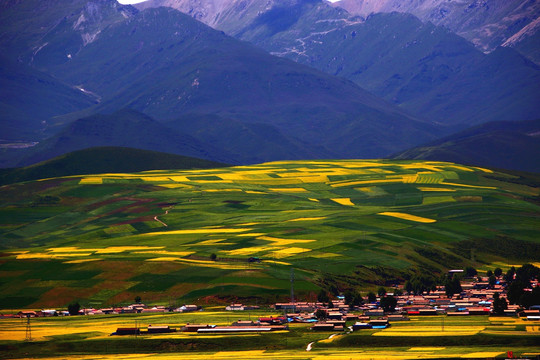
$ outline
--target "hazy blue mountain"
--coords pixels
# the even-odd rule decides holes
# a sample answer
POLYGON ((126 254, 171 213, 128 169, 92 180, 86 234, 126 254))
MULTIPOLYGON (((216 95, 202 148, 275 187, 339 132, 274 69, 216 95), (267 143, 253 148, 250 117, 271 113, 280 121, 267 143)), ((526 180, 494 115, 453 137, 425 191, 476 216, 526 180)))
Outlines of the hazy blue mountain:
MULTIPOLYGON (((286 59, 271 56, 261 49, 227 36, 173 9, 147 9, 124 21, 107 27, 94 42, 86 45, 68 63, 50 69, 52 73, 68 83, 81 84, 86 90, 99 95, 103 100, 93 111, 108 112, 127 107, 140 111, 160 120, 174 120, 185 114, 214 114, 226 119, 271 125, 290 138, 297 138, 303 143, 325 147, 330 150, 319 153, 313 151, 314 158, 330 152, 343 157, 376 157, 385 155, 423 140, 433 139, 441 131, 436 126, 412 117, 402 110, 360 88, 352 82, 329 75, 286 59), (385 139, 375 144, 365 139, 385 139)), ((249 153, 250 157, 259 150, 255 147, 249 153)), ((291 148, 289 158, 297 149, 291 148)))
MULTIPOLYGON (((114 0, 76 1, 58 0, 54 6, 42 6, 43 13, 29 12, 38 17, 36 24, 43 24, 47 21, 58 25, 31 29, 21 34, 12 32, 0 42, 14 54, 52 76, 100 100, 97 105, 52 119, 53 130, 72 121, 98 113, 111 113, 119 109, 130 108, 162 121, 175 120, 193 114, 195 119, 214 114, 224 119, 219 131, 230 138, 219 143, 234 147, 239 162, 248 159, 273 160, 283 158, 326 157, 333 153, 337 157, 379 157, 435 138, 444 130, 432 123, 415 117, 357 86, 353 82, 271 55, 257 47, 230 37, 170 8, 149 9, 139 12, 131 7, 119 7, 114 0), (13 44, 14 39, 40 49, 32 59, 28 59, 29 50, 13 44), (276 136, 267 138, 266 142, 253 140, 263 137, 265 132, 276 136), (70 15, 59 16, 63 4, 70 15), (40 29, 44 32, 41 39, 37 35, 40 29), (44 51, 47 49, 64 49, 60 51, 44 51), (246 128, 251 135, 246 137, 246 128)), ((18 2, 10 2, 9 11, 26 6, 18 2)), ((102 142, 97 145, 140 146, 135 143, 108 144, 102 142)), ((54 148, 63 146, 57 137, 46 142, 56 141, 54 148)), ((209 138, 218 134, 212 129, 207 129, 209 138)), ((206 138, 200 131, 203 127, 194 125, 199 131, 199 139, 206 138)), ((19 13, 15 18, 30 26, 19 13)), ((18 21, 11 20, 15 29, 22 26, 18 21)), ((198 153, 185 153, 190 156, 205 157, 198 153)), ((45 145, 41 144, 30 151, 35 152, 45 145)), ((69 145, 63 151, 76 150, 69 145)), ((32 159, 41 160, 36 154, 32 159)))
POLYGON ((180 169, 199 169, 223 167, 228 165, 222 163, 167 153, 122 147, 94 147, 68 153, 43 162, 22 168, 4 169, 0 170, 0 184, 5 184, 40 179, 64 176, 107 173, 125 173, 155 170, 180 169))
POLYGON ((365 17, 375 13, 403 12, 413 14, 423 21, 446 27, 472 42, 483 51, 491 51, 500 46, 514 47, 536 62, 540 61, 537 49, 528 48, 522 44, 536 38, 536 47, 538 48, 538 38, 540 27, 540 5, 539 1, 517 0, 464 1, 430 0, 412 1, 408 0, 341 0, 333 3, 333 6, 342 7, 351 13, 365 17))
POLYGON ((25 63, 40 69, 69 62, 71 57, 76 55, 83 47, 99 38, 102 31, 111 24, 123 21, 138 12, 134 7, 121 5, 117 1, 105 0, 51 0, 47 1, 37 0, 0 0, 0 49, 5 56, 14 57, 25 63))
POLYGON ((51 117, 79 110, 94 104, 97 100, 79 90, 71 87, 47 74, 34 69, 24 64, 8 59, 4 56, 0 56, 0 116, 1 140, 34 140, 42 137, 48 126, 47 120, 51 117))
POLYGON ((500 168, 540 173, 540 120, 532 120, 516 122, 491 122, 448 136, 425 145, 413 148, 395 155, 394 158, 401 159, 416 159, 446 161, 496 168, 500 168))
POLYGON ((219 149, 208 143, 204 143, 188 135, 175 131, 143 114, 132 110, 121 110, 109 115, 98 114, 79 119, 67 125, 57 134, 41 142, 37 145, 20 154, 17 163, 8 165, 12 166, 25 166, 47 160, 74 151, 94 147, 108 146, 125 147, 135 147, 141 149, 157 151, 228 163, 233 160, 225 150, 219 149))
MULTIPOLYGON (((366 17, 355 17, 340 8, 333 8, 323 0, 299 0, 277 1, 249 0, 241 2, 219 2, 219 7, 204 7, 212 1, 167 0, 160 3, 182 9, 230 34, 258 45, 270 52, 348 79, 416 114, 442 123, 468 125, 497 120, 521 120, 537 118, 540 113, 540 68, 509 48, 498 49, 489 54, 484 54, 471 43, 446 28, 422 22, 414 16, 406 13, 379 13, 366 17)), ((143 6, 153 6, 152 0, 143 6)))
POLYGON ((222 118, 216 115, 186 115, 178 119, 165 123, 172 128, 177 129, 198 139, 206 141, 231 153, 243 163, 258 163, 278 159, 287 159, 291 160, 321 158, 337 158, 337 154, 313 142, 307 143, 285 134, 276 127, 269 124, 248 122, 222 118))

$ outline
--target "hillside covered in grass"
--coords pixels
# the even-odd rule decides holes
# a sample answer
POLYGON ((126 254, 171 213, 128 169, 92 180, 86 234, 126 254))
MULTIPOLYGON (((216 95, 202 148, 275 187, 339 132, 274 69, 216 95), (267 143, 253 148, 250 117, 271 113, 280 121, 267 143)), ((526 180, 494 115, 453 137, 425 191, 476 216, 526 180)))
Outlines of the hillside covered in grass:
POLYGON ((336 287, 341 291, 351 288, 362 290, 403 281, 416 274, 440 274, 451 268, 498 266, 536 261, 540 258, 538 229, 540 182, 538 178, 523 178, 486 169, 439 162, 372 160, 322 160, 278 162, 218 169, 84 175, 7 185, 0 188, 0 243, 2 250, 0 261, 0 308, 62 306, 76 299, 87 305, 116 304, 133 301, 136 295, 150 302, 215 302, 258 298, 263 303, 289 298, 291 269, 295 275, 295 293, 302 297, 315 297, 320 288, 336 287))

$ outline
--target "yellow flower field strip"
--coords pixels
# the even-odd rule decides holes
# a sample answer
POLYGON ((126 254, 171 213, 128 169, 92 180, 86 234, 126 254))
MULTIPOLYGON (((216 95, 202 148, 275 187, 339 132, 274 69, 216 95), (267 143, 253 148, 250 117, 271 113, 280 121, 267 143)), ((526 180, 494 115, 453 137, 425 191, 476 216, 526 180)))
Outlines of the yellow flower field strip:
POLYGON ((164 246, 112 246, 114 247, 100 248, 90 248, 68 247, 61 247, 49 248, 48 251, 52 253, 65 255, 66 254, 84 252, 107 253, 114 253, 126 251, 131 251, 140 250, 138 251, 147 250, 159 250, 165 248, 164 246))
POLYGON ((306 189, 302 188, 269 188, 268 190, 276 192, 293 193, 303 193, 308 192, 306 189))
POLYGON ((263 260, 264 263, 273 264, 277 264, 281 265, 290 266, 291 264, 286 262, 280 261, 278 261, 273 259, 271 260, 263 260))
POLYGON ((246 233, 242 234, 236 234, 237 237, 256 237, 265 235, 265 233, 246 233))
POLYGON ((382 212, 377 214, 387 216, 398 218, 411 221, 423 223, 432 223, 436 222, 436 220, 422 217, 404 213, 396 212, 382 212))
POLYGON ((323 217, 309 217, 299 218, 287 220, 287 222, 291 222, 306 221, 312 221, 323 220, 327 218, 326 216, 321 216, 323 217))
POLYGON ((333 253, 320 253, 318 254, 313 254, 309 255, 312 257, 319 258, 330 258, 343 256, 344 255, 333 253))
POLYGON ((250 247, 224 251, 223 252, 230 256, 247 255, 251 255, 263 252, 266 252, 271 251, 276 249, 276 247, 274 246, 252 246, 254 247, 250 247))
POLYGON ((158 250, 154 250, 152 251, 137 251, 132 253, 135 254, 151 254, 177 256, 183 257, 188 256, 196 252, 192 251, 172 251, 158 250))
POLYGON ((526 331, 529 332, 540 332, 540 326, 526 326, 526 331))
POLYGON ((468 353, 461 356, 463 358, 469 359, 474 358, 494 358, 502 354, 504 354, 504 352, 471 352, 473 353, 468 353))
POLYGON ((471 185, 454 183, 446 182, 445 180, 444 184, 447 185, 455 186, 460 187, 474 188, 483 189, 498 189, 495 187, 487 186, 471 185))
POLYGON ((317 199, 315 198, 308 198, 308 200, 315 202, 321 202, 317 199))
POLYGON ((444 350, 447 348, 445 347, 412 347, 406 351, 439 351, 444 350))
POLYGON ((171 188, 169 189, 182 188, 193 188, 192 186, 178 183, 170 183, 168 184, 159 184, 160 187, 171 188))
POLYGON ((291 248, 286 248, 278 250, 272 251, 269 256, 272 256, 276 258, 283 258, 293 256, 302 253, 311 251, 311 249, 302 248, 296 247, 289 247, 291 248))
POLYGON ((224 245, 231 245, 234 243, 223 243, 221 242, 228 239, 212 239, 210 240, 206 240, 193 245, 195 245, 199 246, 200 245, 205 246, 224 245))
POLYGON ((166 176, 143 176, 139 178, 147 182, 171 182, 171 178, 166 176))
POLYGON ((352 206, 356 205, 349 199, 351 198, 332 198, 331 200, 339 204, 346 206, 352 206))
POLYGON ((339 187, 352 186, 368 184, 389 183, 402 183, 403 181, 401 178, 399 179, 391 179, 371 180, 350 181, 346 182, 334 183, 330 184, 331 187, 339 187))
POLYGON ((264 240, 272 242, 274 246, 287 246, 291 244, 300 243, 309 243, 314 242, 317 240, 305 239, 285 239, 267 236, 259 236, 261 237, 257 237, 257 239, 262 240, 264 240))
POLYGON ((81 257, 93 255, 93 253, 75 253, 71 254, 67 253, 63 254, 49 253, 27 253, 23 254, 16 255, 16 259, 60 259, 68 257, 81 257))
POLYGON ((74 260, 64 261, 64 263, 69 264, 77 264, 89 262, 99 261, 103 260, 100 258, 92 258, 90 259, 80 259, 74 260))
POLYGON ((233 264, 225 263, 210 261, 190 259, 173 257, 159 257, 155 258, 146 259, 145 261, 154 262, 178 262, 187 264, 199 267, 207 267, 220 269, 235 270, 245 270, 247 266, 254 267, 257 265, 253 264, 243 263, 237 264, 233 264))
POLYGON ((155 232, 140 234, 137 236, 151 236, 172 235, 195 234, 209 234, 232 233, 236 233, 245 232, 253 230, 252 228, 215 228, 211 229, 192 229, 176 230, 159 232, 155 232))
POLYGON ((206 192, 243 192, 243 190, 241 189, 236 189, 232 188, 234 189, 204 189, 201 191, 206 192))
POLYGON ((161 246, 157 247, 139 246, 112 246, 106 248, 98 249, 96 250, 96 254, 100 254, 119 253, 129 251, 155 250, 163 249, 165 247, 161 246))
POLYGON ((453 189, 446 188, 430 187, 419 187, 417 188, 421 191, 428 192, 454 192, 457 190, 453 189))
POLYGON ((87 178, 82 178, 79 182, 79 184, 83 185, 90 184, 102 184, 103 181, 101 177, 85 177, 87 178))

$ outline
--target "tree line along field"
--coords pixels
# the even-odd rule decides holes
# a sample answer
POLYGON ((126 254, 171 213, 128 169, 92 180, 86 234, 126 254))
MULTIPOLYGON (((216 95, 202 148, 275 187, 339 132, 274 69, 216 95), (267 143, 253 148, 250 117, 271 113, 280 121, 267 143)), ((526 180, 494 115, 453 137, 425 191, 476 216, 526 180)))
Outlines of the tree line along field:
POLYGON ((540 181, 535 178, 443 162, 368 160, 321 161, 286 161, 208 170, 170 171, 152 171, 130 174, 104 174, 64 177, 7 185, 0 188, 0 247, 0 309, 58 307, 76 300, 87 306, 111 305, 130 302, 137 296, 150 303, 231 301, 246 298, 268 303, 289 297, 291 268, 295 275, 294 289, 298 296, 311 299, 318 291, 332 283, 342 287, 362 288, 384 284, 389 280, 401 281, 417 272, 441 273, 450 268, 481 267, 496 263, 500 266, 536 261, 540 258, 540 247, 538 238, 540 181))
POLYGON ((540 353, 540 348, 537 343, 538 332, 530 331, 531 326, 527 320, 516 318, 479 316, 459 317, 433 316, 424 317, 411 316, 409 321, 395 322, 387 329, 362 330, 331 336, 333 332, 317 332, 309 330, 311 325, 291 323, 288 330, 271 333, 202 334, 181 332, 136 336, 109 336, 119 327, 168 325, 178 330, 186 324, 204 324, 227 325, 236 320, 281 315, 277 313, 261 310, 249 312, 225 312, 220 308, 206 308, 204 312, 188 313, 137 314, 117 315, 34 318, 30 322, 32 342, 26 340, 26 319, 2 319, 0 331, 0 358, 32 358, 36 356, 49 359, 63 358, 84 359, 176 358, 189 359, 255 359, 315 359, 330 358, 363 359, 367 358, 380 359, 473 358, 504 358, 507 351, 511 351, 517 356, 534 356, 540 353), (306 352, 306 346, 312 344, 310 352, 306 352))

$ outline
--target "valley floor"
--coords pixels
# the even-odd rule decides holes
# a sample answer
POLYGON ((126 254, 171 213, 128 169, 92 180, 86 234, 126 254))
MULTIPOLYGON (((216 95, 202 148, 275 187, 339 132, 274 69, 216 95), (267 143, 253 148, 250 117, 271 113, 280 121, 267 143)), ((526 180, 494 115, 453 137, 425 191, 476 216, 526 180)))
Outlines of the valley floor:
POLYGON ((180 332, 140 336, 110 336, 117 328, 138 326, 142 328, 152 325, 169 325, 175 329, 187 324, 229 324, 233 321, 270 315, 268 311, 256 311, 249 314, 237 312, 209 311, 181 314, 174 314, 56 317, 31 319, 29 334, 26 319, 12 318, 0 319, 0 358, 11 359, 26 359, 38 357, 46 359, 104 359, 135 359, 140 358, 157 359, 231 359, 371 359, 506 358, 509 351, 523 358, 536 358, 540 353, 540 347, 537 341, 540 335, 540 321, 529 321, 522 318, 477 316, 454 318, 443 316, 411 316, 411 321, 393 323, 388 329, 364 330, 336 335, 332 332, 314 332, 308 324, 290 324, 290 330, 264 334, 201 334, 180 332), (28 334, 33 340, 27 340, 28 334), (312 345, 307 352, 308 344, 312 345))

